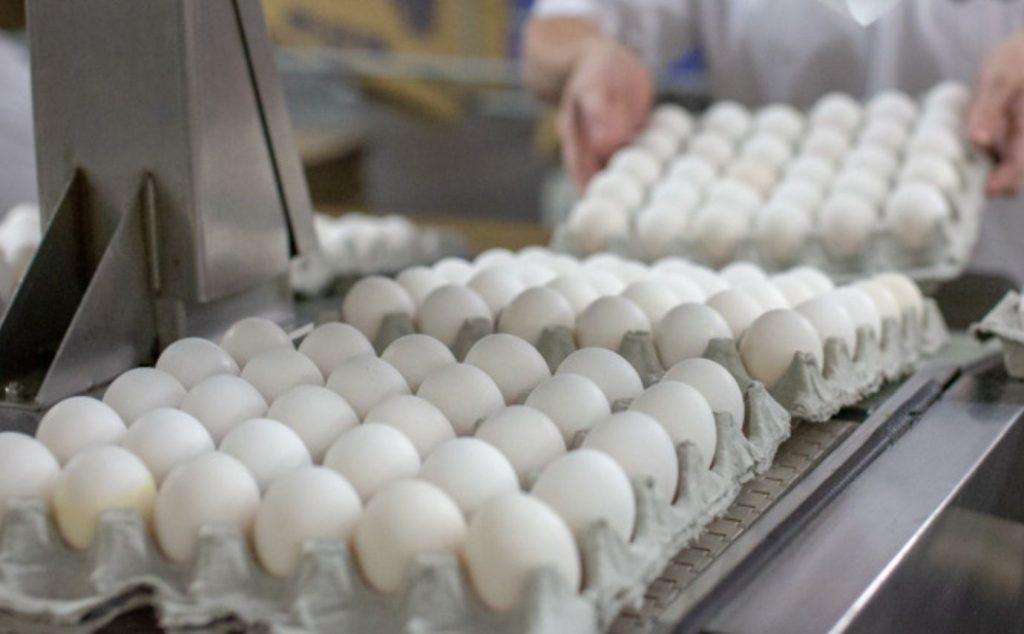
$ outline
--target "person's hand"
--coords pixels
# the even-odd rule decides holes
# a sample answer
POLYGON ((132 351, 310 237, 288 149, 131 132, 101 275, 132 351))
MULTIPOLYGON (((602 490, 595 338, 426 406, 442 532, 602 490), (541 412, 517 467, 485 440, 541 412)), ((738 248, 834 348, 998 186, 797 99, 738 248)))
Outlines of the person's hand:
POLYGON ((968 115, 968 133, 971 141, 993 154, 996 158, 997 163, 987 182, 987 189, 989 194, 1006 195, 1015 194, 1024 180, 1024 34, 1019 34, 1001 42, 990 53, 981 70, 978 82, 968 115))
POLYGON ((574 68, 563 92, 558 115, 558 128, 565 167, 572 178, 581 189, 596 172, 600 170, 615 151, 630 140, 647 119, 653 98, 654 84, 651 74, 632 51, 609 38, 601 38, 590 43, 574 68))

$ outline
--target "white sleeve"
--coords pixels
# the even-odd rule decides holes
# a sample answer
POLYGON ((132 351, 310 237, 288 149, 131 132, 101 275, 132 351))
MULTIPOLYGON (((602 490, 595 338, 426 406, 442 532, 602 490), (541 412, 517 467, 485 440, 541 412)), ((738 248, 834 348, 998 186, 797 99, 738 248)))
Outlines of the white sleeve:
POLYGON ((532 11, 534 16, 542 17, 563 16, 578 16, 591 18, 607 33, 636 51, 650 68, 660 70, 699 41, 694 4, 691 0, 537 0, 532 11))

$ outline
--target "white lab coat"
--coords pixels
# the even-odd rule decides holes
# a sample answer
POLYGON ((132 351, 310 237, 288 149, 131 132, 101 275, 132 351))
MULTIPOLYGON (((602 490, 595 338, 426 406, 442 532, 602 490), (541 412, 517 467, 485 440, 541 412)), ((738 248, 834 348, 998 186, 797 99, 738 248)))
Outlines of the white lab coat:
MULTIPOLYGON (((1013 0, 904 0, 867 28, 812 0, 537 0, 535 15, 584 15, 592 17, 607 32, 634 49, 656 71, 695 45, 702 49, 714 98, 736 100, 751 106, 782 101, 805 107, 826 92, 840 90, 863 98, 884 88, 897 88, 916 94, 941 80, 954 79, 971 85, 991 46, 1024 28, 1024 2, 1013 0)), ((1024 205, 1017 199, 990 204, 973 265, 973 269, 1006 273, 1024 282, 1024 205)))

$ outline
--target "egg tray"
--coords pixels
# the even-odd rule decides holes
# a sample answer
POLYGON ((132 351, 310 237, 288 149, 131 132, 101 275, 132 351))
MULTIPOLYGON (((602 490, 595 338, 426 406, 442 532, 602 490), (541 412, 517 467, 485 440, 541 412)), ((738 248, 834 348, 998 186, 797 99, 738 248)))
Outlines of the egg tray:
POLYGON ((1021 295, 1015 291, 1010 291, 980 322, 971 326, 970 331, 979 338, 984 339, 995 337, 1000 341, 1002 347, 1004 363, 1008 374, 1015 379, 1024 379, 1024 319, 1019 309, 1021 299, 1021 295))
MULTIPOLYGON (((888 228, 880 223, 872 233, 863 252, 849 258, 838 258, 828 253, 821 234, 812 231, 799 252, 789 261, 778 261, 763 252, 755 238, 749 236, 739 244, 733 257, 725 261, 714 261, 697 240, 684 239, 672 244, 661 257, 677 256, 714 268, 723 267, 734 261, 747 261, 755 263, 768 271, 781 271, 798 264, 816 267, 840 282, 862 277, 866 274, 890 271, 902 271, 919 283, 943 282, 958 277, 969 263, 978 235, 985 202, 984 185, 991 168, 990 160, 973 153, 960 169, 964 187, 956 196, 948 197, 954 217, 940 223, 935 241, 920 251, 911 251, 900 245, 888 228)), ((555 229, 550 248, 582 258, 589 255, 581 249, 563 224, 555 229)), ((642 262, 651 260, 631 237, 609 240, 608 251, 642 262)))

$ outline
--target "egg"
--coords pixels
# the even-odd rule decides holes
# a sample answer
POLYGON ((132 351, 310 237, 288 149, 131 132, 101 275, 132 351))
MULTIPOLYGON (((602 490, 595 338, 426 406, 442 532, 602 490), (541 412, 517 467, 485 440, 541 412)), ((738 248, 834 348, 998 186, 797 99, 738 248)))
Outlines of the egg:
POLYGON ((774 135, 790 143, 795 142, 801 135, 805 126, 804 116, 789 104, 771 104, 760 109, 754 118, 753 126, 756 133, 774 135))
POLYGON ((130 370, 122 374, 109 385, 104 393, 103 401, 118 413, 122 420, 130 423, 149 411, 163 407, 179 407, 186 393, 185 389, 178 380, 168 373, 152 368, 141 367, 130 370))
POLYGON ((535 386, 550 375, 550 371, 545 360, 537 350, 525 340, 513 335, 500 333, 481 338, 469 351, 465 359, 465 363, 479 368, 489 375, 502 392, 505 403, 512 404, 521 402, 535 386))
POLYGON ((655 342, 659 358, 665 367, 670 367, 683 360, 702 355, 713 338, 732 338, 733 334, 728 324, 717 311, 703 304, 695 303, 687 303, 678 306, 665 315, 658 325, 655 334, 655 342))
POLYGON ((450 553, 454 558, 462 547, 466 534, 465 519, 456 504, 439 488, 427 482, 416 480, 405 480, 390 484, 368 503, 355 528, 353 544, 359 568, 369 585, 380 592, 392 594, 397 593, 406 586, 415 561, 424 553, 450 553))
POLYGON ((713 411, 729 414, 734 422, 742 428, 745 420, 745 408, 743 395, 737 382, 733 375, 721 365, 708 359, 700 358, 688 358, 671 366, 664 376, 663 382, 678 382, 683 383, 697 390, 704 398, 713 411))
POLYGON ((811 124, 817 126, 824 126, 836 129, 847 135, 851 134, 860 124, 863 115, 861 106, 858 102, 848 95, 840 93, 829 93, 818 100, 811 109, 809 116, 811 124))
POLYGON ((840 173, 833 182, 831 190, 835 193, 852 193, 860 196, 874 206, 878 207, 884 202, 889 190, 887 183, 873 172, 866 170, 851 168, 840 173))
POLYGON ((804 154, 791 163, 786 171, 787 179, 795 178, 809 181, 817 185, 821 188, 827 187, 835 175, 835 167, 831 161, 813 154, 804 154))
POLYGON ((714 294, 728 288, 727 284, 713 271, 705 267, 693 266, 684 274, 704 292, 706 298, 714 294))
POLYGON ((682 179, 671 179, 662 181, 653 188, 650 195, 651 204, 660 203, 673 209, 680 215, 684 216, 695 208, 699 202, 701 194, 697 185, 682 179))
POLYGON ((662 163, 656 156, 647 149, 631 146, 622 149, 615 153, 610 160, 608 166, 610 170, 628 175, 636 180, 643 187, 648 187, 658 179, 662 170, 662 163))
POLYGON ((580 348, 564 359, 556 370, 556 375, 569 374, 581 375, 595 383, 601 390, 610 404, 637 396, 643 391, 643 384, 635 368, 624 358, 616 353, 604 348, 580 348))
POLYGON ((349 359, 337 366, 328 379, 326 387, 340 395, 352 408, 362 421, 373 406, 390 396, 410 393, 409 387, 400 373, 387 362, 369 355, 349 359))
POLYGON ((181 402, 180 409, 198 419, 210 434, 215 443, 219 443, 228 432, 238 424, 246 420, 263 416, 267 411, 268 405, 258 390, 246 381, 238 377, 227 375, 217 375, 204 380, 189 391, 181 402))
POLYGON ((875 211, 870 202, 858 195, 847 192, 830 195, 821 208, 819 222, 822 239, 828 254, 838 258, 850 258, 863 252, 870 236, 878 221, 875 211))
POLYGON ((923 312, 923 299, 920 289, 907 275, 897 272, 889 272, 873 276, 872 281, 880 284, 890 291, 896 301, 901 313, 905 316, 920 316, 923 312))
POLYGON ((427 400, 412 395, 400 394, 386 398, 371 409, 366 418, 367 422, 387 425, 396 429, 406 435, 416 448, 420 456, 424 457, 440 444, 455 437, 455 433, 450 423, 439 409, 427 400))
POLYGON ((143 462, 129 451, 120 447, 107 445, 86 448, 70 459, 52 485, 51 504, 54 521, 64 541, 74 549, 83 550, 93 544, 104 512, 116 509, 128 509, 137 511, 145 523, 150 522, 156 493, 156 486, 150 473, 143 462))
POLYGON ((745 291, 738 289, 730 289, 716 294, 707 301, 706 305, 720 315, 728 325, 734 339, 739 339, 753 321, 759 317, 764 311, 760 303, 745 291))
POLYGON ((478 272, 469 280, 468 287, 477 293, 486 303, 492 314, 497 314, 520 293, 526 289, 526 285, 511 267, 504 267, 500 268, 492 267, 478 272))
POLYGON ((849 313, 840 302, 834 298, 826 296, 808 300, 796 306, 796 311, 808 320, 816 330, 823 346, 831 339, 838 339, 844 342, 847 352, 853 357, 857 352, 856 327, 849 313))
POLYGON ((687 275, 679 273, 666 272, 657 274, 651 281, 657 282, 669 288, 677 299, 675 306, 682 303, 697 302, 702 302, 706 300, 707 295, 702 288, 687 275))
POLYGON ((421 465, 420 457, 415 446, 407 436, 392 426, 372 422, 368 422, 344 431, 329 449, 324 457, 323 466, 338 473, 350 483, 364 503, 371 499, 379 491, 392 482, 413 477, 418 473, 421 465))
POLYGON ((456 360, 450 349, 435 338, 423 334, 413 333, 401 337, 392 342, 383 352, 380 358, 394 367, 403 377, 412 391, 418 390, 424 379, 432 372, 447 365, 454 364, 456 360))
POLYGON ((962 133, 965 122, 963 113, 945 108, 940 107, 936 108, 925 108, 921 113, 918 119, 914 131, 931 127, 937 127, 948 131, 958 135, 962 133))
POLYGON ((515 253, 508 249, 501 247, 495 247, 483 251, 476 256, 473 261, 473 265, 478 271, 491 267, 502 267, 510 265, 514 265, 517 260, 515 253))
POLYGON ((734 258, 740 244, 747 236, 749 232, 748 216, 746 212, 738 210, 726 203, 707 205, 697 212, 692 230, 696 243, 711 262, 719 264, 734 258))
POLYGON ((459 257, 445 257, 433 264, 432 269, 435 272, 449 284, 464 285, 474 273, 474 268, 465 260, 459 257))
POLYGON ((441 444, 425 459, 417 477, 436 486, 447 494, 467 518, 471 517, 479 507, 489 500, 502 494, 519 490, 519 479, 507 458, 491 444, 477 438, 457 438, 441 444))
POLYGON ((789 275, 779 275, 772 278, 772 285, 782 294, 786 301, 788 307, 795 307, 804 302, 813 299, 815 295, 814 291, 806 284, 797 277, 789 275))
POLYGON ((785 295, 773 284, 769 282, 740 286, 738 290, 745 292, 748 296, 755 300, 760 307, 762 312, 783 308, 790 308, 790 305, 785 295))
POLYGON ((776 200, 760 210, 755 220, 754 235, 762 252, 776 262, 791 262, 797 259, 813 228, 808 212, 797 204, 789 203, 783 200, 776 200))
POLYGON ((711 131, 704 131, 694 137, 689 146, 689 152, 694 156, 710 164, 716 171, 725 167, 733 158, 735 154, 735 150, 731 140, 719 133, 711 131))
POLYGON ((166 372, 177 379, 185 389, 189 389, 208 377, 220 374, 238 375, 240 370, 233 358, 222 348, 211 341, 201 338, 191 337, 176 341, 168 346, 160 355, 155 365, 156 369, 166 372))
POLYGON ((647 266, 635 261, 629 260, 622 262, 615 272, 622 282, 627 286, 635 282, 651 279, 654 276, 647 266))
POLYGON ((746 184, 758 194, 759 198, 762 198, 772 191, 776 185, 777 179, 774 167, 762 160, 749 157, 744 157, 732 162, 725 171, 725 178, 746 184))
POLYGON ((909 250, 922 250, 934 241, 939 234, 941 224, 949 219, 952 213, 949 203, 938 188, 930 184, 919 182, 903 182, 895 189, 886 202, 885 207, 886 220, 898 242, 909 250))
POLYGON ((770 168, 773 172, 782 168, 792 159, 792 150, 787 141, 774 134, 766 133, 759 133, 747 140, 743 145, 741 151, 742 156, 759 162, 770 168))
POLYGON ((424 302, 420 308, 417 318, 417 324, 421 332, 437 339, 449 346, 454 346, 463 327, 467 321, 475 320, 492 321, 492 313, 484 299, 472 289, 455 285, 446 285, 435 290, 424 302))
POLYGON ((801 147, 803 152, 829 161, 833 164, 839 163, 848 151, 850 144, 848 138, 842 133, 830 127, 820 127, 812 129, 805 138, 801 147))
POLYGON ((629 410, 646 414, 657 420, 668 433, 673 445, 677 446, 684 442, 691 442, 700 452, 705 468, 710 468, 713 460, 717 443, 717 431, 711 407, 698 390, 686 384, 674 381, 668 381, 656 384, 648 388, 631 403, 629 410))
POLYGON ((581 582, 581 565, 579 555, 571 530, 552 508, 535 497, 514 491, 497 497, 482 505, 472 519, 466 535, 463 553, 468 575, 477 594, 486 605, 497 612, 508 612, 524 602, 528 581, 544 568, 555 572, 570 592, 577 592, 581 582))
POLYGON ((810 354, 819 371, 823 366, 823 350, 820 338, 814 327, 806 318, 796 311, 783 309, 769 311, 757 318, 750 326, 741 340, 739 348, 745 368, 752 378, 770 386, 778 382, 786 373, 798 352, 810 354))
POLYGON ((458 435, 467 435, 472 433, 477 423, 504 407, 504 399, 499 388, 485 372, 474 366, 462 362, 445 366, 428 375, 417 392, 417 396, 428 400, 442 411, 458 435))
POLYGON ((294 347, 288 334, 279 325, 272 321, 264 318, 253 317, 243 319, 233 324, 225 333, 220 342, 220 346, 231 355, 239 368, 244 367, 249 360, 261 352, 277 347, 294 347))
POLYGON ((693 118, 686 109, 676 104, 664 103, 653 108, 649 122, 650 128, 664 130, 670 133, 678 139, 688 137, 694 131, 694 122, 693 118))
POLYGON ((579 449, 554 460, 542 471, 531 491, 531 495, 547 504, 562 518, 578 540, 582 539, 587 530, 598 522, 605 522, 626 543, 631 541, 636 519, 636 503, 631 482, 621 467, 605 453, 590 449, 579 449))
POLYGON ((619 349, 626 334, 633 332, 651 332, 651 321, 636 303, 624 297, 618 296, 606 296, 595 301, 575 319, 576 339, 579 347, 599 347, 615 350, 619 349))
POLYGON ((762 202, 763 196, 748 183, 732 178, 727 177, 714 182, 707 190, 708 205, 719 203, 732 208, 733 211, 738 211, 748 216, 752 214, 762 202))
POLYGON ((275 482, 267 491, 257 511, 253 525, 253 542, 258 559, 265 570, 278 577, 288 577, 298 572, 306 543, 313 540, 348 542, 362 513, 362 502, 351 485, 334 471, 322 467, 308 466, 299 469, 275 482))
POLYGON ((915 131, 907 146, 907 152, 910 157, 918 155, 936 155, 957 163, 962 162, 965 157, 965 150, 961 141, 955 133, 944 127, 934 125, 920 128, 915 131))
POLYGON ((506 308, 499 317, 497 327, 499 332, 516 336, 535 346, 538 343, 545 329, 560 327, 571 328, 575 321, 575 312, 567 300, 560 294, 550 288, 537 287, 528 289, 516 297, 506 308))
POLYGON ((619 207, 629 210, 636 209, 642 204, 645 194, 643 185, 629 173, 617 171, 606 170, 597 174, 586 186, 585 195, 588 199, 608 201, 619 207))
POLYGON ((662 162, 666 161, 673 157, 678 149, 679 142, 675 135, 669 132, 656 129, 646 129, 633 139, 631 145, 646 151, 662 162))
POLYGON ((967 87, 960 83, 955 81, 944 81, 933 86, 923 97, 923 101, 926 108, 944 108, 958 111, 962 111, 966 108, 970 101, 970 91, 967 87))
POLYGON ((612 241, 626 236, 629 228, 629 213, 623 206, 608 201, 584 198, 573 207, 565 224, 566 230, 582 251, 587 253, 604 251, 612 241))
POLYGON ((878 147, 894 155, 901 155, 909 139, 909 133, 904 125, 895 121, 886 119, 877 119, 869 122, 864 128, 859 137, 860 147, 878 147))
POLYGON ((506 457, 513 468, 521 485, 526 485, 548 463, 566 451, 566 446, 561 433, 552 420, 544 413, 531 407, 515 405, 504 408, 486 418, 477 429, 474 435, 479 439, 489 443, 496 448, 506 457))
POLYGON ((767 281, 767 276, 763 269, 757 264, 747 261, 734 261, 723 268, 719 273, 720 277, 731 287, 737 287, 750 285, 767 281))
POLYGON ((747 134, 753 123, 749 111, 741 104, 731 101, 719 101, 710 107, 704 115, 701 122, 704 129, 717 132, 734 141, 739 139, 747 134))
POLYGON ((560 275, 548 283, 546 287, 560 294, 569 304, 576 317, 600 296, 586 274, 580 273, 567 275, 560 275))
POLYGON ((886 119, 895 120, 904 125, 910 125, 918 115, 918 107, 914 100, 904 93, 897 90, 886 90, 877 93, 870 98, 865 109, 869 119, 886 119))
POLYGON ((829 292, 826 296, 843 306, 857 330, 866 327, 870 329, 877 337, 881 335, 881 316, 877 307, 871 296, 861 289, 852 286, 848 286, 829 292))
POLYGON ((577 435, 610 415, 609 402, 601 388, 593 381, 582 375, 563 373, 547 378, 536 386, 525 401, 525 405, 540 411, 548 416, 560 431, 566 446, 571 446, 577 435))
POLYGON ((405 314, 411 319, 416 313, 416 303, 403 286, 393 280, 379 276, 369 276, 361 279, 350 288, 341 305, 341 316, 343 321, 352 325, 365 335, 370 340, 375 340, 385 317, 392 314, 405 314))
POLYGON ((789 270, 787 274, 799 279, 812 290, 815 296, 821 295, 833 290, 834 285, 831 279, 821 271, 815 268, 808 266, 800 266, 789 270))
POLYGON ((62 400, 49 409, 40 422, 35 432, 36 439, 46 447, 60 464, 64 464, 76 454, 89 446, 118 443, 126 431, 126 426, 120 416, 108 405, 94 398, 82 396, 77 396, 62 400))
POLYGON ((344 398, 324 387, 313 385, 297 385, 274 400, 266 414, 266 418, 278 421, 291 429, 302 441, 314 462, 320 463, 331 444, 346 430, 360 423, 358 416, 344 398))
POLYGON ((206 429, 196 418, 182 411, 168 408, 163 408, 149 412, 135 421, 121 439, 120 444, 138 457, 143 462, 159 485, 173 467, 203 453, 214 451, 215 447, 213 440, 206 429))
POLYGON ((261 491, 265 491, 274 481, 300 467, 311 464, 311 457, 302 440, 292 429, 277 421, 264 418, 256 418, 239 424, 228 433, 220 443, 219 451, 238 459, 253 475, 261 491))
POLYGON ((402 286, 417 306, 421 305, 428 295, 436 289, 445 285, 447 281, 431 269, 424 266, 415 266, 403 270, 396 277, 396 282, 402 286))
POLYGON ((252 358, 242 371, 241 378, 251 383, 261 394, 267 402, 271 402, 281 395, 297 385, 323 385, 324 380, 317 366, 305 355, 295 350, 287 348, 276 348, 264 352, 252 358))
POLYGON ((859 282, 854 286, 864 292, 869 296, 874 303, 882 320, 891 319, 899 321, 902 314, 898 302, 893 294, 888 287, 878 282, 871 280, 859 282))
POLYGON ((687 154, 673 161, 668 167, 668 178, 672 180, 680 180, 690 183, 699 189, 707 186, 714 180, 718 172, 718 164, 694 154, 687 154))
POLYGON ((19 498, 37 498, 48 500, 52 489, 60 473, 60 466, 56 458, 44 444, 28 435, 8 431, 0 433, 0 526, 3 525, 5 513, 10 502, 19 498))
POLYGON ((247 533, 260 505, 260 492, 256 481, 243 464, 231 456, 217 451, 200 455, 173 468, 161 486, 154 505, 154 531, 161 550, 171 561, 182 563, 193 560, 196 555, 202 527, 210 525, 233 526, 247 533))
POLYGON ((641 478, 653 480, 656 497, 664 504, 669 504, 674 500, 679 478, 679 469, 677 453, 668 432, 651 416, 634 410, 615 413, 593 427, 585 438, 582 447, 603 452, 613 459, 624 471, 631 480, 641 478))
POLYGON ((318 326, 305 337, 304 337, 297 350, 314 362, 322 377, 328 376, 335 367, 347 359, 367 354, 376 354, 371 343, 362 332, 349 324, 334 322, 330 322, 318 326))
MULTIPOLYGON (((653 279, 636 282, 628 286, 621 295, 643 311, 647 317, 648 323, 647 331, 651 331, 651 325, 657 324, 666 313, 680 303, 681 297, 667 284, 659 280, 653 279)), ((599 345, 595 343, 591 345, 599 345)))
POLYGON ((948 159, 940 156, 920 154, 910 158, 903 166, 899 173, 899 182, 922 182, 933 186, 948 196, 956 196, 962 187, 962 180, 960 174, 954 164, 948 159))
POLYGON ((898 169, 898 161, 895 155, 889 150, 879 145, 863 145, 854 149, 846 156, 843 166, 844 172, 851 171, 867 171, 886 183, 894 177, 898 169))

